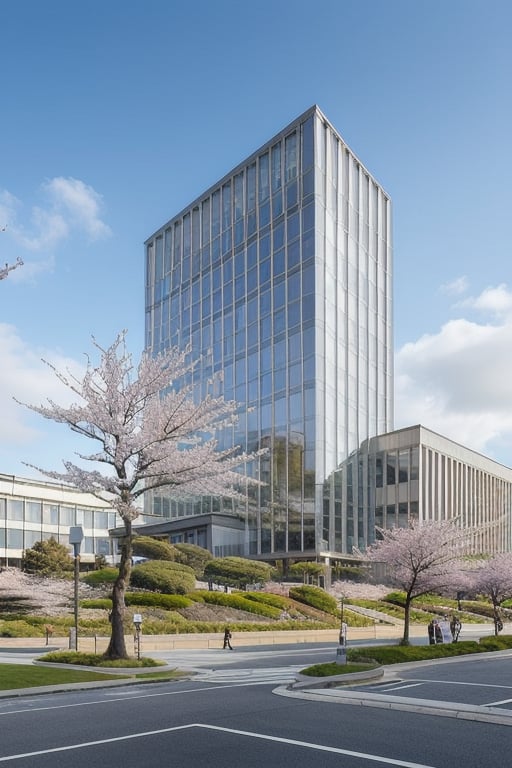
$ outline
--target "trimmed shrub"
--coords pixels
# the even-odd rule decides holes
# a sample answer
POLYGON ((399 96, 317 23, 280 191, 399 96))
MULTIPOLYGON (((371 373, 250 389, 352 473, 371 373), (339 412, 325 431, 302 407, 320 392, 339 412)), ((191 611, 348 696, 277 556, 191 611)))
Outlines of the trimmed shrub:
POLYGON ((246 598, 244 594, 231 594, 215 591, 197 590, 194 594, 200 596, 205 603, 210 604, 223 606, 245 611, 251 613, 273 619, 279 618, 281 614, 281 609, 273 606, 260 603, 246 598))
POLYGON ((320 663, 301 670, 301 674, 308 676, 319 677, 335 676, 345 674, 350 674, 365 671, 376 668, 378 666, 376 662, 369 661, 368 663, 358 662, 360 663, 347 663, 342 665, 335 662, 320 663))
POLYGON ((309 583, 310 580, 318 579, 318 577, 325 574, 325 567, 323 564, 311 561, 300 561, 290 566, 289 571, 289 575, 294 576, 299 576, 303 579, 304 583, 309 583))
POLYGON ((386 603, 387 602, 404 608, 406 596, 404 592, 395 591, 387 594, 383 599, 386 603))
POLYGON ((486 652, 486 648, 475 641, 463 641, 455 643, 440 644, 431 646, 390 646, 366 648, 348 648, 347 653, 347 660, 358 662, 368 660, 369 656, 380 664, 386 665, 463 655, 470 653, 486 652))
MULTIPOLYGON (((125 595, 125 606, 132 606, 155 607, 171 610, 188 607, 193 604, 193 600, 180 594, 167 594, 148 592, 127 592, 125 595)), ((80 606, 85 609, 99 609, 110 610, 112 606, 112 602, 110 598, 101 598, 97 599, 89 599, 81 601, 80 606)))
POLYGON ((158 661, 151 658, 106 660, 104 656, 92 653, 86 653, 69 650, 70 651, 56 651, 48 653, 38 659, 39 662, 58 663, 64 663, 96 667, 119 668, 129 667, 137 668, 156 667, 164 665, 165 662, 158 661))
POLYGON ((44 636, 45 632, 43 627, 37 628, 33 626, 33 625, 22 620, 15 620, 11 621, 0 621, 0 637, 8 638, 25 637, 44 636))
POLYGON ((139 535, 135 535, 132 540, 132 551, 134 556, 146 558, 150 560, 171 561, 176 561, 176 551, 174 546, 165 541, 148 536, 139 535))
POLYGON ((155 560, 138 565, 133 568, 131 574, 131 583, 132 587, 170 594, 179 594, 183 595, 194 590, 195 584, 195 575, 192 569, 188 567, 174 562, 162 561, 155 560))
POLYGON ((291 608, 291 604, 289 598, 283 596, 270 593, 260 592, 247 592, 243 594, 246 599, 272 606, 279 609, 284 610, 291 608))
POLYGON ((175 561, 193 568, 197 579, 203 578, 206 565, 213 557, 209 550, 193 544, 187 543, 178 543, 173 545, 176 552, 175 561))
POLYGON ((81 580, 90 586, 112 585, 119 573, 118 569, 113 567, 107 567, 98 570, 92 571, 82 576, 81 580))
POLYGON ((187 607, 193 605, 194 601, 188 597, 181 594, 166 594, 147 592, 148 593, 132 592, 125 593, 125 605, 132 606, 158 607, 168 610, 174 610, 187 607))
POLYGON ((53 537, 49 539, 37 542, 30 548, 24 551, 22 562, 22 570, 28 573, 46 576, 57 576, 70 575, 74 569, 74 564, 66 546, 57 542, 53 537))
POLYGON ((319 587, 304 585, 297 587, 291 587, 289 593, 290 597, 297 601, 313 607, 317 609, 333 615, 339 615, 338 601, 319 587))
POLYGON ((500 635, 498 636, 489 636, 480 638, 479 643, 485 650, 486 652, 508 650, 512 647, 512 635, 500 635))
POLYGON ((243 588, 249 584, 265 582, 270 580, 275 570, 269 564, 239 557, 225 557, 210 560, 206 565, 204 571, 205 578, 216 583, 237 588, 243 588))
POLYGON ((94 599, 85 599, 80 602, 80 607, 84 609, 97 609, 110 610, 112 606, 112 600, 109 598, 98 598, 94 599))

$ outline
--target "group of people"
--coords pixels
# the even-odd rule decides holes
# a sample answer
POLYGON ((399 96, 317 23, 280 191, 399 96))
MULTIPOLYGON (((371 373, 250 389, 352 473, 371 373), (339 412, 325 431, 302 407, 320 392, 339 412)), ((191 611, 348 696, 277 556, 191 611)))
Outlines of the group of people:
MULTIPOLYGON (((443 624, 444 624, 447 631, 448 619, 447 616, 443 622, 436 619, 432 619, 428 626, 429 643, 432 644, 447 642, 446 636, 443 632, 443 624)), ((462 626, 460 619, 454 615, 449 622, 449 628, 452 642, 457 642, 462 626)))

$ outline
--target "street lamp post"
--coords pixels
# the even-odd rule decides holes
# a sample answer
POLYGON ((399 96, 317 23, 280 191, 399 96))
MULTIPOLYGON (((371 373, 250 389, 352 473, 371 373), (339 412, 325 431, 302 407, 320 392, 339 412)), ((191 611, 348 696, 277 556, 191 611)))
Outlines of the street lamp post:
POLYGON ((75 526, 70 527, 69 536, 69 543, 73 546, 74 552, 74 637, 69 646, 76 651, 78 650, 78 593, 79 575, 80 549, 81 543, 84 537, 82 526, 75 526))

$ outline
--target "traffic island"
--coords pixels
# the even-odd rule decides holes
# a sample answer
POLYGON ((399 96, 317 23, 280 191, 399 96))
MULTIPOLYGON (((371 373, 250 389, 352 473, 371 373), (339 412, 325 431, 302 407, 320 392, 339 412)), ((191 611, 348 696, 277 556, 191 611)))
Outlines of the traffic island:
POLYGON ((381 666, 371 666, 373 667, 358 671, 348 671, 342 674, 327 675, 319 676, 296 673, 296 681, 288 687, 294 690, 301 690, 319 688, 331 688, 369 682, 373 682, 381 679, 384 675, 384 668, 381 666))

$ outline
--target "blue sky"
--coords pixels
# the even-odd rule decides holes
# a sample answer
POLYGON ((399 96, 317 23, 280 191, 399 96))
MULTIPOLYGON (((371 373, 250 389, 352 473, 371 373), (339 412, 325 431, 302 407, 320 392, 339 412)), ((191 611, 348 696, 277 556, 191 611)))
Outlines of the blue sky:
POLYGON ((512 305, 510 225, 512 162, 511 142, 512 6, 507 0, 260 0, 136 1, 19 0, 3 4, 1 37, 0 230, 0 264, 22 258, 25 264, 0 282, 0 395, 3 413, 0 423, 0 473, 35 476, 22 462, 57 470, 78 446, 71 433, 19 407, 12 398, 39 404, 48 396, 63 399, 41 357, 61 367, 83 365, 93 336, 106 347, 124 327, 135 359, 143 348, 143 241, 184 206, 315 102, 394 200, 394 259, 396 383, 395 427, 420 423, 512 467, 512 305))

